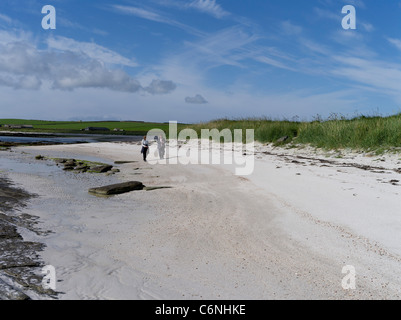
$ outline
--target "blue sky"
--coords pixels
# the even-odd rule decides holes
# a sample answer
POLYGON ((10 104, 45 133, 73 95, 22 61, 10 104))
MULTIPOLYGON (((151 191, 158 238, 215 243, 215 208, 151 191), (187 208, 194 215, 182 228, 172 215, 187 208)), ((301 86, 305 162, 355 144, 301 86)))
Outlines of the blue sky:
POLYGON ((0 118, 21 118, 59 120, 127 120, 196 122, 222 118, 264 117, 309 120, 318 115, 326 117, 333 113, 347 116, 380 114, 387 115, 401 112, 401 1, 351 0, 149 0, 94 1, 84 0, 2 0, 0 4, 0 118), (42 29, 42 8, 51 4, 56 10, 56 30, 42 29), (341 8, 350 4, 356 8, 356 30, 342 28, 343 14, 341 8))

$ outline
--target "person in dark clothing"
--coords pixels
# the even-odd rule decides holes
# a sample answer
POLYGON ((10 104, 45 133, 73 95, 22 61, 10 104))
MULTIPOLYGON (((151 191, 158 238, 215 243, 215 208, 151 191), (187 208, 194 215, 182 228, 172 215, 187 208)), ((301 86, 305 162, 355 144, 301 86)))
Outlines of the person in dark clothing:
POLYGON ((147 138, 148 137, 144 136, 142 142, 142 147, 141 152, 143 155, 143 160, 146 162, 147 155, 149 151, 149 141, 148 143, 147 138))

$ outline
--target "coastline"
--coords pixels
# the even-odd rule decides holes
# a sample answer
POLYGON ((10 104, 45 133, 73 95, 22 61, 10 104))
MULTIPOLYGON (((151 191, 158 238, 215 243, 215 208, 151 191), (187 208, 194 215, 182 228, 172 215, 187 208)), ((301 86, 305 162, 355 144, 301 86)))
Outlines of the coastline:
POLYGON ((97 157, 111 161, 138 161, 117 166, 120 172, 110 177, 96 175, 79 178, 72 173, 59 172, 59 177, 39 177, 28 174, 11 174, 13 180, 28 190, 35 190, 42 194, 31 202, 27 212, 39 217, 43 228, 53 230, 52 234, 39 238, 47 246, 40 255, 46 263, 54 265, 59 279, 60 299, 355 299, 383 299, 400 298, 401 278, 394 270, 399 270, 401 250, 397 243, 399 188, 398 181, 399 156, 373 157, 362 154, 318 152, 308 149, 298 150, 256 145, 255 173, 248 177, 238 177, 233 174, 233 166, 193 165, 150 165, 140 161, 139 145, 123 143, 98 143, 93 144, 20 147, 15 150, 31 155, 52 155, 61 153, 70 156, 97 157), (85 188, 113 182, 138 180, 147 185, 169 185, 172 189, 133 192, 105 199, 88 196, 85 188), (341 289, 342 269, 346 264, 355 266, 357 273, 357 289, 348 291, 341 289), (68 189, 59 182, 66 182, 68 189))
POLYGON ((39 242, 27 241, 21 236, 21 230, 26 230, 33 233, 40 234, 46 233, 36 228, 37 217, 24 213, 24 208, 31 199, 36 196, 16 187, 4 174, 0 174, 0 265, 0 300, 28 300, 34 298, 51 299, 55 294, 53 291, 42 287, 42 281, 41 268, 45 265, 39 256, 39 252, 43 250, 43 244, 39 242))

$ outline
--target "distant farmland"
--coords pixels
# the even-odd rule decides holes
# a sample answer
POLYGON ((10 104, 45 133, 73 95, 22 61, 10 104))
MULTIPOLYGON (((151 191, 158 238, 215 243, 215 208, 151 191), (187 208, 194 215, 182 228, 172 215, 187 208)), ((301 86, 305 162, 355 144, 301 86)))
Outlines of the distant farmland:
MULTIPOLYGON (((0 119, 1 130, 6 131, 42 132, 51 133, 85 133, 89 134, 94 133, 98 133, 136 135, 143 135, 152 129, 160 129, 168 133, 169 127, 169 123, 159 123, 132 121, 102 121, 98 122, 84 121, 49 121, 35 120, 13 119, 0 119), (3 127, 6 125, 11 125, 16 126, 31 125, 35 128, 12 129, 3 127), (103 128, 109 129, 111 131, 82 131, 88 127, 103 128), (114 129, 122 130, 124 131, 113 131, 114 129)), ((185 127, 187 126, 179 123, 178 127, 185 127)))

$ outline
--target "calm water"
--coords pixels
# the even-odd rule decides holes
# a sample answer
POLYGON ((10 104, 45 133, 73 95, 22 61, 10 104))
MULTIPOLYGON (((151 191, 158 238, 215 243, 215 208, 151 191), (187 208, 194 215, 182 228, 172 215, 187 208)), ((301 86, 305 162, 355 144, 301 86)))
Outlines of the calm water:
POLYGON ((0 141, 4 142, 25 143, 34 143, 38 142, 53 143, 67 143, 71 144, 76 143, 106 142, 121 141, 132 141, 134 142, 141 141, 142 137, 138 136, 109 135, 84 135, 58 134, 57 136, 55 135, 27 136, 29 135, 21 136, 16 136, 0 135, 0 141))

